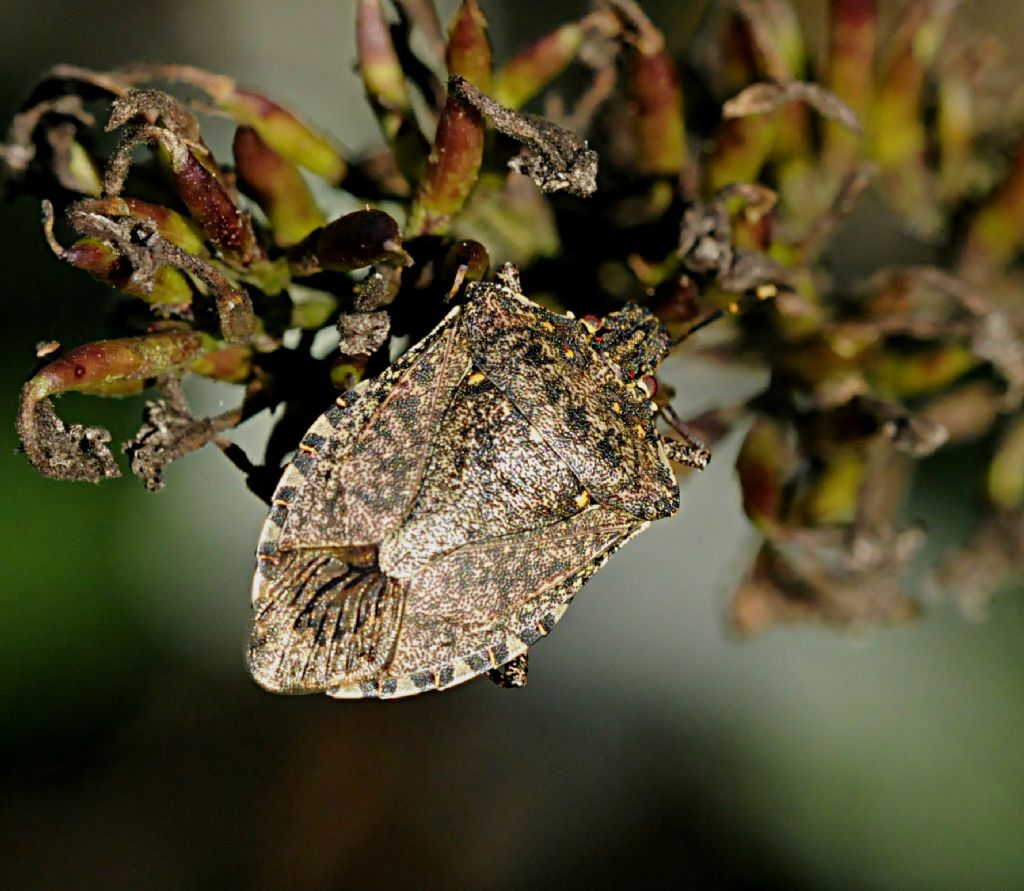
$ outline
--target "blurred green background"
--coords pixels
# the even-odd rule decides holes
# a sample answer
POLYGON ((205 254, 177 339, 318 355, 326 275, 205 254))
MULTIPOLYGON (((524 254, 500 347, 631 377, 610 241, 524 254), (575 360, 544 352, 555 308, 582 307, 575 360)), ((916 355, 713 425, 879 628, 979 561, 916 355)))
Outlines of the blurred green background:
MULTIPOLYGON (((188 888, 617 887, 935 889, 1024 888, 1024 601, 1019 590, 1005 592, 984 624, 971 624, 940 603, 915 624, 854 640, 816 629, 779 630, 750 643, 731 640, 723 620, 728 597, 756 543, 741 514, 731 468, 738 441, 722 444, 709 471, 684 484, 684 510, 635 541, 588 585, 553 637, 534 652, 528 688, 505 692, 482 680, 446 693, 389 704, 271 697, 252 685, 241 661, 249 622, 248 587, 263 509, 218 452, 201 452, 171 467, 165 492, 149 496, 134 477, 94 487, 44 480, 16 453, 13 426, 18 388, 33 365, 33 344, 51 338, 70 346, 102 335, 111 295, 48 254, 31 200, 0 205, 0 266, 4 271, 4 349, 0 355, 0 476, 5 507, 0 519, 0 888, 188 888)), ((352 0, 288 4, 151 0, 142 4, 3 1, 0 8, 0 117, 7 122, 44 68, 61 60, 104 68, 139 60, 182 61, 222 71, 284 99, 358 148, 372 141, 376 129, 352 71, 352 0)), ((932 461, 913 508, 935 532, 935 550, 963 531, 972 495, 966 473, 973 456, 962 449, 932 461)), ((483 2, 500 53, 578 8, 572 4, 483 2)), ((700 408, 727 388, 750 387, 749 374, 728 375, 676 361, 664 369, 686 408, 700 408)), ((137 427, 141 404, 67 396, 59 405, 64 417, 107 424, 120 442, 137 427)), ((996 25, 1012 47, 1024 42, 1024 11, 978 1, 969 12, 996 25)), ((698 7, 665 2, 644 4, 678 46, 698 7)), ((208 385, 191 392, 208 411, 235 400, 229 389, 208 385)), ((854 227, 858 257, 872 254, 854 227)), ((808 16, 821 15, 823 3, 804 3, 808 16)), ((258 421, 242 443, 261 440, 258 421)))

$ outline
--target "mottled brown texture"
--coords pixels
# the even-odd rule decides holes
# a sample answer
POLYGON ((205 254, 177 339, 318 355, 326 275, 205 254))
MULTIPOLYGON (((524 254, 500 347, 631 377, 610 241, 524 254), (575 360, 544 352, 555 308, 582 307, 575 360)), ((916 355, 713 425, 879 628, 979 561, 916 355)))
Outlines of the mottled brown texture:
MULTIPOLYGON (((259 547, 253 602, 258 613, 249 654, 253 675, 262 686, 278 692, 325 692, 337 697, 403 696, 450 686, 511 663, 552 628, 582 584, 625 540, 678 508, 678 492, 661 438, 654 430, 655 407, 644 390, 599 351, 587 324, 546 311, 504 284, 471 284, 466 302, 380 376, 343 395, 311 428, 279 484, 259 547)), ((608 329, 617 333, 627 317, 655 340, 654 367, 667 350, 668 336, 645 311, 630 307, 608 329)), ((647 353, 626 333, 619 339, 634 353, 647 353)))
POLYGON ((238 196, 231 181, 219 168, 211 153, 199 136, 198 123, 192 113, 174 97, 157 90, 134 90, 116 100, 106 130, 112 131, 138 118, 162 121, 163 126, 145 124, 125 130, 117 148, 108 161, 104 177, 104 192, 109 196, 119 196, 129 174, 132 154, 139 144, 158 144, 167 152, 171 174, 177 193, 195 221, 213 244, 245 266, 263 256, 250 216, 239 207, 238 196))
POLYGON ((542 430, 554 449, 595 496, 647 521, 673 514, 679 505, 675 480, 664 460, 649 399, 639 388, 623 386, 623 377, 609 362, 597 360, 586 327, 577 321, 555 315, 497 288, 475 310, 468 311, 467 325, 476 360, 481 368, 533 424, 542 430))

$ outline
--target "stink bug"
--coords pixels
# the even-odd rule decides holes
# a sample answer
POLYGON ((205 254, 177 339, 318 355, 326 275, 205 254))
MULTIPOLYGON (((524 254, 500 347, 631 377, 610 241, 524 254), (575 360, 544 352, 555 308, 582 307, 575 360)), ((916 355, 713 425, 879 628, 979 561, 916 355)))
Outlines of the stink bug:
POLYGON ((256 616, 249 651, 249 668, 259 684, 272 692, 325 692, 334 697, 399 697, 452 686, 486 673, 507 686, 524 682, 526 650, 552 630, 576 592, 612 553, 651 522, 672 515, 678 508, 678 488, 668 457, 702 467, 709 457, 699 443, 665 440, 655 429, 656 408, 639 382, 655 370, 670 348, 669 332, 646 310, 631 304, 596 324, 552 313, 523 297, 510 267, 498 283, 470 284, 465 302, 379 376, 344 394, 310 428, 278 485, 260 541, 252 598, 256 616))

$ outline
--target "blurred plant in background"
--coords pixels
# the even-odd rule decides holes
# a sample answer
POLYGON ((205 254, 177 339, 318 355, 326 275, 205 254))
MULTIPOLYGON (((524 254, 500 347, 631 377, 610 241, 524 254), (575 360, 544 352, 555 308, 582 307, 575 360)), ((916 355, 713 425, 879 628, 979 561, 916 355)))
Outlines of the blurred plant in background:
MULTIPOLYGON (((41 366, 24 387, 17 427, 28 459, 50 477, 98 481, 119 474, 105 429, 64 423, 50 399, 68 391, 123 396, 157 385, 161 397, 146 404, 142 429, 125 447, 133 472, 156 490, 166 464, 212 441, 243 471, 253 492, 268 498, 284 461, 333 394, 381 371, 395 352, 433 328, 464 283, 489 276, 492 261, 518 264, 527 294, 554 308, 597 317, 631 300, 647 304, 678 336, 715 311, 734 317, 687 346, 718 362, 769 368, 768 388, 742 405, 721 405, 687 424, 711 442, 742 423, 750 426, 737 465, 746 512, 765 540, 731 611, 735 629, 750 634, 778 620, 820 620, 847 628, 903 620, 917 613, 918 599, 901 577, 924 537, 902 514, 921 459, 948 444, 979 439, 990 457, 980 490, 986 505, 973 542, 933 572, 930 582, 976 616, 1024 559, 1024 326, 1017 261, 1024 237, 1024 94, 996 37, 971 33, 948 0, 913 0, 884 28, 873 0, 831 0, 828 51, 814 58, 788 0, 741 0, 711 4, 683 59, 672 58, 660 30, 632 0, 607 0, 495 66, 479 3, 465 0, 445 34, 429 2, 358 0, 355 22, 359 71, 385 141, 380 151, 357 158, 277 102, 217 75, 184 66, 154 65, 100 72, 59 65, 43 80, 14 121, 2 155, 11 191, 43 198, 44 231, 56 255, 130 297, 110 321, 112 338, 62 352, 55 342, 36 347, 41 366), (877 263, 870 278, 848 281, 835 272, 843 219, 875 195, 935 257, 933 265, 877 263), (239 406, 214 417, 194 418, 178 383, 188 373, 241 385, 239 406), (256 463, 227 438, 230 430, 263 410, 277 413, 263 456, 256 463), (203 139, 197 115, 225 117, 235 125, 232 166, 218 162, 203 139), (316 198, 330 188, 356 210, 329 221, 316 198), (324 334, 335 331, 339 349, 323 350, 324 334)), ((669 425, 677 424, 664 384, 656 395, 669 425)))

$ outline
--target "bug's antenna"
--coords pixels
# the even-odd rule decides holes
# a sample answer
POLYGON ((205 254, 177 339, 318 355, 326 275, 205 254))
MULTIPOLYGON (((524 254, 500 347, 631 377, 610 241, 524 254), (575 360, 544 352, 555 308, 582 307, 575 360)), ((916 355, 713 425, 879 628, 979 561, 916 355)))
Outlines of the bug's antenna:
MULTIPOLYGON (((749 305, 749 300, 734 300, 724 306, 707 313, 696 321, 678 337, 671 342, 669 348, 671 350, 678 346, 697 332, 723 317, 731 315, 737 315, 745 308, 745 304, 749 305)), ((756 288, 753 295, 756 301, 762 301, 775 297, 778 293, 778 286, 770 283, 765 283, 756 288)))

